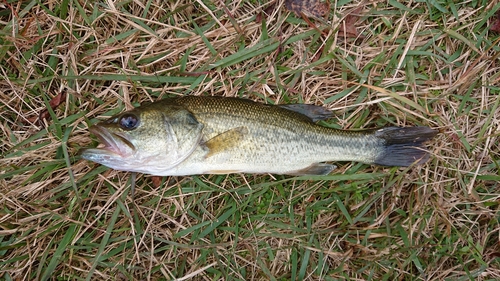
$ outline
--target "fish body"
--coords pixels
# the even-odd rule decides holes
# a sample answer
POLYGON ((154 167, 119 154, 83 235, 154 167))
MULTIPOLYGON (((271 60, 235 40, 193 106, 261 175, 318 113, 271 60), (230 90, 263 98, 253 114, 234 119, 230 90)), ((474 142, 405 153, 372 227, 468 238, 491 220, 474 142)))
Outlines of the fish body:
POLYGON ((420 164, 426 162, 429 157, 422 144, 435 136, 437 132, 427 127, 408 127, 404 128, 392 127, 356 131, 334 129, 318 125, 312 120, 325 119, 328 115, 322 107, 307 105, 269 105, 238 98, 187 96, 167 99, 141 106, 112 117, 91 127, 90 131, 100 139, 101 145, 96 148, 84 149, 81 154, 83 158, 118 170, 131 171, 163 176, 206 174, 251 173, 268 173, 297 175, 330 173, 336 166, 323 162, 340 161, 353 161, 386 166, 408 166, 415 163, 420 164))

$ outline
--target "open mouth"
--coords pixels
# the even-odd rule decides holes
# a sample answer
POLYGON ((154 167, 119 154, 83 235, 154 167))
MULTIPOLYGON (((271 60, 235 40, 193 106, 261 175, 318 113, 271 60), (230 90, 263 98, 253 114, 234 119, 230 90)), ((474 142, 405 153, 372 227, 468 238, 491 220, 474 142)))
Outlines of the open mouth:
POLYGON ((89 131, 93 134, 99 139, 100 143, 97 147, 97 149, 104 150, 112 153, 117 154, 123 157, 131 153, 135 148, 133 144, 127 139, 125 135, 110 132, 109 130, 102 126, 98 125, 95 125, 91 127, 90 126, 89 131))

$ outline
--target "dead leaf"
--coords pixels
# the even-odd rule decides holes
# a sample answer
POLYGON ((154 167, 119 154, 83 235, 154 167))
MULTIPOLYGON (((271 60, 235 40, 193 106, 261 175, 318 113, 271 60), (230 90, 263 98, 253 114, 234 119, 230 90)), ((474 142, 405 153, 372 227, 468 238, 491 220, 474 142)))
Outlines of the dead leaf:
POLYGON ((257 23, 261 23, 262 21, 263 13, 261 10, 256 16, 255 21, 257 23))
POLYGON ((306 202, 311 203, 315 201, 316 201, 316 199, 314 195, 310 195, 307 199, 306 197, 306 202))
POLYGON ((324 48, 324 46, 321 47, 317 50, 315 56, 310 60, 313 62, 315 62, 319 60, 323 54, 324 48))
POLYGON ((306 21, 309 26, 315 29, 319 32, 325 35, 327 34, 326 32, 321 30, 313 23, 307 17, 311 17, 319 19, 324 19, 328 18, 329 13, 330 9, 330 5, 329 0, 324 1, 316 0, 285 0, 285 7, 289 10, 293 12, 298 16, 302 17, 306 21))
MULTIPOLYGON (((50 100, 49 102, 49 106, 50 106, 52 110, 55 110, 61 103, 65 101, 66 97, 66 93, 67 92, 63 91, 61 92, 50 100)), ((43 119, 50 120, 51 117, 49 113, 48 109, 45 109, 41 111, 38 117, 38 121, 40 125, 43 125, 43 119)))
POLYGON ((160 187, 162 183, 162 178, 164 177, 158 176, 152 176, 150 177, 152 182, 152 183, 155 188, 156 188, 160 187))
POLYGON ((221 1, 221 3, 223 6, 223 8, 225 11, 230 20, 230 21, 235 29, 239 34, 243 34, 243 31, 234 17, 225 4, 221 1))
POLYGON ((363 6, 359 6, 348 13, 345 17, 339 28, 339 33, 344 36, 348 38, 357 38, 360 36, 359 35, 356 28, 356 24, 359 19, 363 6))
POLYGON ((448 138, 450 139, 452 144, 455 149, 461 149, 465 148, 464 144, 462 143, 458 134, 453 132, 449 134, 448 133, 448 138))
POLYGON ((8 7, 9 11, 10 9, 12 14, 13 14, 15 18, 19 18, 19 16, 15 8, 10 4, 6 1, 3 1, 3 4, 8 7))
POLYGON ((500 33, 500 9, 499 12, 498 10, 492 20, 493 21, 491 26, 490 29, 490 30, 495 32, 500 33))
POLYGON ((262 17, 264 16, 271 15, 273 10, 274 10, 276 3, 277 2, 274 2, 265 9, 257 14, 255 19, 256 23, 261 23, 262 21, 262 17))
POLYGON ((330 5, 329 0, 324 1, 318 0, 285 0, 285 7, 289 10, 293 12, 298 16, 303 16, 319 18, 325 18, 329 15, 330 9, 330 5))

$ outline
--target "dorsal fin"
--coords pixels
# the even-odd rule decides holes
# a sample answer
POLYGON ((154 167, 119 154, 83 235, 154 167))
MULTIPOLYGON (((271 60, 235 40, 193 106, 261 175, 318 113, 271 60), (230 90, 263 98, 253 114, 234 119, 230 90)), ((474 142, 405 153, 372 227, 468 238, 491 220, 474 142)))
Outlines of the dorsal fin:
POLYGON ((332 117, 332 112, 329 110, 321 106, 319 106, 308 104, 281 104, 283 105, 278 105, 279 107, 292 111, 299 113, 306 116, 312 120, 314 122, 315 122, 328 119, 332 117))

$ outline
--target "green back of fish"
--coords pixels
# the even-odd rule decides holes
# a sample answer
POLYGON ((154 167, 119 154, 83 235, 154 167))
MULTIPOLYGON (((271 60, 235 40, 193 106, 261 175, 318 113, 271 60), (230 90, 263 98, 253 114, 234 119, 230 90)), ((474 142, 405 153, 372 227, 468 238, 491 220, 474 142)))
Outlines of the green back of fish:
MULTIPOLYGON (((373 163, 378 146, 382 145, 380 140, 374 137, 372 131, 348 131, 338 130, 318 125, 305 115, 277 106, 258 103, 249 100, 234 98, 212 97, 196 97, 190 96, 168 101, 184 107, 194 115, 198 121, 204 124, 204 139, 208 141, 230 130, 243 127, 247 129, 246 134, 232 145, 222 145, 228 149, 232 147, 239 151, 234 151, 235 157, 226 161, 253 163, 261 165, 275 165, 292 162, 301 164, 337 160, 359 161, 369 163, 373 163)), ((226 137, 220 140, 227 141, 226 137)))

